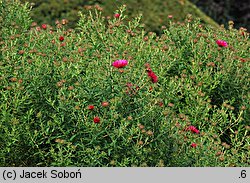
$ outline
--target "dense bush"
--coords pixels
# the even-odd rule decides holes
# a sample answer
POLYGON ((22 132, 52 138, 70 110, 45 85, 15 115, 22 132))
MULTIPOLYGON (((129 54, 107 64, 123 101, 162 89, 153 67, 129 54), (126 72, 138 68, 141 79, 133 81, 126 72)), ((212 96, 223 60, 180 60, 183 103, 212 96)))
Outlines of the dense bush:
POLYGON ((32 19, 36 21, 38 24, 45 23, 52 25, 54 25, 56 20, 65 18, 69 21, 69 25, 67 26, 74 27, 79 19, 78 14, 79 11, 85 11, 84 6, 90 6, 95 4, 99 2, 100 1, 90 0, 63 0, 65 1, 57 0, 49 0, 51 1, 38 0, 34 1, 32 0, 26 1, 28 0, 21 0, 21 2, 27 2, 31 3, 32 8, 31 15, 32 19))
MULTIPOLYGON (((140 23, 140 17, 134 19, 127 25, 122 23, 128 21, 124 5, 109 19, 103 18, 101 12, 95 9, 86 14, 80 14, 80 20, 76 29, 66 30, 63 24, 58 24, 56 29, 44 24, 40 27, 27 28, 28 22, 16 21, 12 27, 13 19, 7 19, 1 22, 4 36, 0 42, 2 55, 0 64, 0 162, 0 166, 141 166, 249 166, 249 128, 250 116, 249 45, 249 33, 231 28, 228 30, 211 28, 188 16, 184 23, 177 23, 169 19, 170 27, 163 30, 163 34, 159 37, 153 32, 146 33, 140 23), (21 33, 18 27, 26 27, 21 33)), ((27 7, 13 1, 2 1, 1 12, 14 7, 17 12, 9 11, 9 17, 16 15, 25 18, 28 14, 27 7)))
MULTIPOLYGON (((161 29, 161 25, 165 25, 168 26, 168 15, 172 15, 175 21, 184 21, 187 14, 192 14, 196 17, 209 24, 215 26, 219 26, 212 19, 208 17, 197 8, 193 4, 186 0, 181 1, 177 0, 170 0, 166 1, 158 0, 153 1, 149 0, 121 0, 117 1, 111 0, 99 1, 91 0, 93 1, 68 0, 60 1, 56 0, 44 1, 40 0, 35 2, 34 7, 31 13, 33 19, 39 24, 46 23, 54 26, 54 22, 58 19, 62 19, 64 18, 69 20, 69 27, 75 27, 80 17, 77 14, 79 10, 86 12, 94 6, 99 6, 103 11, 103 15, 110 16, 116 9, 124 4, 128 5, 127 6, 127 13, 131 19, 139 14, 143 14, 142 21, 145 25, 145 29, 148 31, 153 31, 159 33, 161 29)), ((22 2, 26 2, 28 0, 22 0, 22 2)), ((33 0, 29 0, 29 2, 34 2, 33 0)))
MULTIPOLYGON (((6 4, 6 0, 2 0, 4 1, 0 1, 0 16, 1 34, 1 38, 4 38, 10 36, 10 35, 19 34, 30 27, 31 21, 29 13, 27 10, 28 9, 28 5, 27 3, 21 7, 19 7, 14 4, 6 4)), ((14 1, 16 0, 12 1, 18 3, 18 1, 14 1)))

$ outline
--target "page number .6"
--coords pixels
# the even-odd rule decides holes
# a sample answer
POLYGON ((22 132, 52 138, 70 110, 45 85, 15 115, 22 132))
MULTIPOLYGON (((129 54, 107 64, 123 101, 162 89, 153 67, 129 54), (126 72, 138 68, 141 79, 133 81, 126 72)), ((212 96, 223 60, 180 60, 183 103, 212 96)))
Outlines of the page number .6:
POLYGON ((246 170, 242 170, 241 173, 240 177, 238 178, 246 178, 247 174, 246 175, 246 170))

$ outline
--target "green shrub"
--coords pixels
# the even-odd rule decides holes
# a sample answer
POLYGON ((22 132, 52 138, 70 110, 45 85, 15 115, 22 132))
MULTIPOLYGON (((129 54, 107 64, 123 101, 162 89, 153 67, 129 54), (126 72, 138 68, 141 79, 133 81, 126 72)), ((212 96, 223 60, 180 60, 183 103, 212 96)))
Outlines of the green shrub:
POLYGON ((233 29, 214 29, 208 26, 203 26, 198 20, 194 20, 189 16, 184 23, 170 22, 170 27, 163 30, 163 34, 159 37, 154 33, 146 33, 140 23, 140 17, 134 19, 127 24, 122 23, 128 21, 124 5, 116 13, 120 14, 118 18, 105 19, 100 12, 95 9, 86 14, 81 13, 78 28, 66 30, 63 25, 55 30, 49 26, 40 28, 32 27, 20 33, 4 37, 1 42, 2 56, 0 71, 0 127, 1 131, 0 142, 0 166, 9 166, 138 166, 248 166, 249 140, 249 96, 249 34, 233 29), (112 66, 113 61, 124 59, 129 62, 124 68, 118 68, 112 66), (220 47, 215 43, 219 38, 227 41, 229 47, 220 47))
POLYGON ((1 0, 0 3, 0 20, 1 32, 1 36, 2 38, 5 37, 23 32, 23 30, 27 30, 29 27, 31 23, 30 15, 30 11, 27 3, 21 6, 20 2, 16 0, 1 0))
MULTIPOLYGON (((74 28, 79 20, 78 11, 82 11, 87 13, 88 9, 94 8, 94 5, 101 8, 104 16, 112 16, 113 12, 119 7, 126 4, 127 8, 127 13, 131 19, 139 14, 143 14, 142 21, 145 25, 145 29, 148 31, 153 31, 159 33, 161 32, 161 25, 168 26, 168 15, 172 15, 175 21, 184 21, 187 14, 191 14, 196 17, 199 18, 206 23, 216 27, 219 25, 216 23, 202 12, 193 4, 186 0, 181 1, 177 0, 170 0, 166 1, 158 0, 153 1, 147 0, 122 0, 116 1, 112 0, 98 1, 67 0, 61 1, 55 0, 45 1, 39 0, 34 3, 32 13, 31 11, 32 18, 39 24, 46 23, 54 26, 55 21, 58 20, 65 19, 69 20, 68 27, 74 28)), ((29 0, 28 2, 35 2, 33 0, 29 0)), ((22 2, 27 2, 27 0, 22 0, 22 2)))

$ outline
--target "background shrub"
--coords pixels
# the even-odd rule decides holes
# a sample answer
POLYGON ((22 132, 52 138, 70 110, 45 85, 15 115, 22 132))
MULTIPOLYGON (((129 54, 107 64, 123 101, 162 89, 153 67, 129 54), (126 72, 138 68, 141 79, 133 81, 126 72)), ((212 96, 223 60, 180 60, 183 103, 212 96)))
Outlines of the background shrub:
POLYGON ((3 38, 9 36, 13 34, 18 34, 28 29, 31 23, 30 12, 30 10, 27 3, 22 6, 20 6, 20 2, 15 0, 9 1, 12 3, 8 3, 8 1, 4 0, 0 2, 0 16, 1 34, 1 38, 3 38))
MULTIPOLYGON (((206 23, 216 27, 219 25, 210 18, 203 13, 194 5, 187 0, 183 1, 173 0, 164 1, 158 0, 154 1, 146 0, 122 0, 116 1, 110 0, 100 1, 90 0, 92 1, 69 0, 60 1, 56 0, 49 1, 35 1, 31 14, 32 18, 39 24, 45 23, 53 25, 58 18, 60 20, 64 18, 69 20, 68 27, 75 27, 79 19, 78 12, 80 10, 85 12, 97 5, 103 12, 103 16, 111 16, 116 9, 126 3, 127 9, 127 13, 130 18, 136 17, 137 15, 142 14, 142 21, 145 25, 145 29, 148 31, 153 31, 159 33, 161 32, 161 26, 163 25, 168 26, 168 15, 172 15, 175 21, 184 21, 187 14, 192 14, 206 23)), ((26 0, 22 0, 22 2, 27 2, 26 0)), ((30 0, 29 2, 34 2, 34 1, 30 0)))

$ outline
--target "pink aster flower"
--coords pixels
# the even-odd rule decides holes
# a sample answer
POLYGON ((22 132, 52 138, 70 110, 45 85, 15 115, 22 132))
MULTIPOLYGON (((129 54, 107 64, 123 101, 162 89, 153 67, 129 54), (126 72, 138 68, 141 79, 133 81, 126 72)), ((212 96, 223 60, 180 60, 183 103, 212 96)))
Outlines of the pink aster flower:
POLYGON ((61 42, 64 41, 64 37, 62 36, 60 36, 59 39, 61 42))
POLYGON ((89 110, 93 110, 94 109, 94 105, 89 105, 88 108, 89 110))
POLYGON ((100 118, 97 116, 95 116, 93 120, 95 124, 96 123, 100 123, 100 118))
POLYGON ((216 42, 218 46, 223 47, 227 47, 228 45, 226 41, 222 40, 217 40, 216 42))
POLYGON ((43 24, 41 25, 42 29, 46 30, 47 29, 47 25, 45 24, 43 24))
POLYGON ((185 130, 189 131, 193 131, 191 132, 199 134, 199 130, 195 127, 194 126, 190 126, 185 130))
POLYGON ((114 14, 115 19, 116 18, 119 18, 121 16, 119 15, 121 14, 118 13, 114 14))
POLYGON ((148 76, 150 77, 152 82, 155 83, 158 81, 158 77, 156 76, 154 72, 148 72, 148 76))
POLYGON ((126 60, 116 60, 116 61, 112 63, 112 67, 113 66, 117 68, 120 68, 125 67, 128 63, 128 61, 126 60))
POLYGON ((158 81, 158 77, 156 75, 151 69, 152 68, 148 68, 146 69, 148 74, 148 75, 151 79, 152 82, 155 83, 158 81))
POLYGON ((193 143, 192 142, 191 147, 196 148, 197 146, 197 144, 196 143, 193 143))
POLYGON ((173 15, 168 15, 169 20, 170 19, 173 18, 173 15))

